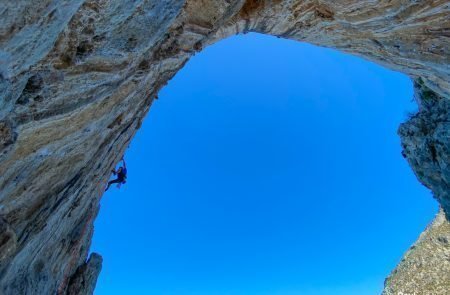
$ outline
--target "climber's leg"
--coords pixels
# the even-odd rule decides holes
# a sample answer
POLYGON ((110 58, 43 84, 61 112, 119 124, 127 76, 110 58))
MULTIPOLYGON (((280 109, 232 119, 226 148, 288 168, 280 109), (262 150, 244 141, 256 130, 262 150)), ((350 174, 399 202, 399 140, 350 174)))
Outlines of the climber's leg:
POLYGON ((105 189, 106 192, 109 188, 111 184, 117 183, 121 183, 123 181, 119 179, 115 179, 110 181, 109 180, 107 187, 105 189))

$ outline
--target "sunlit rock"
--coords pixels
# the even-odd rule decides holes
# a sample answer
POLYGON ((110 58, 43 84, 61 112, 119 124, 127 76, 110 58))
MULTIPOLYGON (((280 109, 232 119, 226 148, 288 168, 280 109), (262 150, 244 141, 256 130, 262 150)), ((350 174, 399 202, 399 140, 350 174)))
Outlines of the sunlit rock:
MULTIPOLYGON (((0 294, 91 294, 102 261, 96 254, 86 261, 93 232, 93 224, 105 183, 113 166, 121 157, 160 90, 194 54, 211 44, 231 35, 253 31, 334 48, 365 58, 408 75, 416 81, 416 97, 421 110, 399 129, 405 156, 421 182, 430 189, 445 211, 450 215, 449 182, 449 159, 450 37, 449 1, 366 1, 354 0, 332 1, 227 0, 219 1, 171 0, 153 1, 89 0, 0 1, 0 230, 0 294)), ((449 262, 433 252, 439 249, 420 242, 415 245, 414 255, 407 255, 398 270, 389 278, 386 290, 409 288, 413 279, 417 295, 429 292, 429 281, 420 279, 438 277, 441 272, 450 272, 449 262), (436 257, 432 263, 416 269, 417 276, 399 275, 408 270, 408 261, 417 257, 436 257)), ((439 220, 439 227, 448 230, 443 214, 439 220)), ((447 294, 442 288, 431 294, 447 294)))

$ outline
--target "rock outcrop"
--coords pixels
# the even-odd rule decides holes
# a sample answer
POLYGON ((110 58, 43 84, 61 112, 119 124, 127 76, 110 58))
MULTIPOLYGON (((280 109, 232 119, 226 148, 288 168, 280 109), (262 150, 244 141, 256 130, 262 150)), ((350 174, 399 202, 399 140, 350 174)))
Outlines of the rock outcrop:
POLYGON ((450 289, 450 259, 450 224, 446 219, 442 210, 436 217, 432 224, 421 235, 418 240, 408 251, 396 269, 386 281, 386 287, 382 295, 413 294, 448 294, 450 289))
MULTIPOLYGON (((450 92, 450 1, 435 0, 423 1, 382 0, 378 1, 344 0, 337 1, 325 0, 163 0, 159 1, 141 0, 128 1, 114 0, 0 0, 0 294, 91 294, 102 261, 95 253, 86 261, 103 187, 111 169, 120 158, 160 90, 194 54, 211 44, 236 33, 257 32, 334 48, 365 58, 408 75, 415 81, 416 95, 420 111, 399 128, 405 156, 420 181, 431 190, 449 218, 450 214, 449 106, 450 92)), ((413 279, 416 294, 426 294, 429 290, 429 280, 419 281, 426 276, 398 276, 418 257, 435 257, 433 264, 425 264, 414 272, 425 274, 450 271, 444 256, 435 255, 436 248, 419 241, 412 255, 408 255, 387 282, 386 290, 409 290, 413 279)), ((440 217, 438 227, 448 231, 447 219, 440 217)), ((432 289, 433 294, 447 294, 445 289, 432 289)))

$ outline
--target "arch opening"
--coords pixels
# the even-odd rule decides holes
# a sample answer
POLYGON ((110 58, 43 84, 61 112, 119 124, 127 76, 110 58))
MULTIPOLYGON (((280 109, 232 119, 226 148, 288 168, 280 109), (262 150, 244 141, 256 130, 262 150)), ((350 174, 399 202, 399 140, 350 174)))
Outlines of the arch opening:
MULTIPOLYGON (((436 205, 416 179, 400 153, 400 144, 396 132, 399 123, 405 119, 405 104, 412 108, 410 84, 405 77, 356 58, 326 49, 261 35, 251 34, 244 38, 236 37, 219 42, 192 59, 163 92, 129 151, 130 167, 136 167, 137 173, 130 172, 130 179, 124 191, 115 191, 103 201, 103 208, 97 222, 93 248, 105 256, 105 269, 100 276, 97 293, 105 292, 103 282, 112 283, 114 274, 110 269, 115 263, 105 242, 100 240, 102 227, 118 229, 119 243, 129 253, 144 252, 147 246, 151 253, 142 254, 148 259, 125 257, 119 264, 131 259, 130 269, 136 269, 138 263, 143 263, 140 271, 152 278, 147 284, 163 282, 154 293, 221 294, 210 288, 227 285, 232 289, 223 289, 223 294, 250 294, 249 290, 259 294, 272 294, 275 288, 290 286, 295 289, 276 289, 287 294, 298 292, 316 294, 326 279, 331 284, 319 292, 349 294, 350 287, 357 294, 381 291, 383 280, 396 265, 404 251, 416 238, 436 210, 436 205), (126 246, 123 236, 132 236, 123 221, 133 219, 138 232, 146 235, 152 231, 167 243, 156 250, 155 239, 147 238, 133 244, 142 243, 140 251, 126 246), (260 282, 270 281, 276 271, 280 276, 273 283, 251 290, 252 285, 225 275, 230 274, 233 254, 244 262, 233 270, 241 277, 248 276, 260 282), (217 276, 201 291, 189 279, 199 279, 206 274, 189 267, 196 263, 217 276), (410 235, 398 244, 397 252, 381 261, 373 252, 395 248, 390 244, 386 246, 385 241, 400 238, 399 231, 410 235), (380 273, 367 290, 367 281, 354 279, 362 274, 357 271, 359 262, 380 273), (292 286, 292 281, 282 279, 280 269, 285 269, 289 277, 317 279, 314 283, 292 286), (191 273, 184 286, 165 289, 183 276, 182 270, 191 273), (331 275, 339 273, 345 278, 353 278, 356 284, 346 286, 337 277, 330 281, 331 275), (278 251, 253 251, 256 245, 271 244, 278 251), (312 256, 308 266, 296 272, 295 268, 302 260, 312 256), (295 220, 301 224, 311 224, 300 230, 289 227, 295 220), (230 211, 238 221, 230 228, 225 222, 232 222, 230 211), (262 270, 259 276, 254 274, 248 264, 262 270), (173 230, 174 238, 163 231, 164 226, 173 230), (218 264, 216 259, 219 253, 227 255, 218 264), (297 249, 304 241, 308 242, 303 251, 297 249), (149 271, 152 260, 160 263, 149 271), (235 244, 219 245, 235 238, 235 244), (149 187, 145 197, 138 191, 149 187), (405 230, 413 222, 417 222, 414 229, 405 230), (272 264, 261 262, 267 255, 272 264), (183 249, 176 260, 175 249, 183 249), (301 61, 296 60, 300 51, 304 55, 301 61), (119 220, 118 226, 110 226, 113 220, 119 220), (159 185, 160 196, 152 190, 159 185), (180 230, 187 219, 189 227, 180 230), (227 254, 227 246, 236 252, 227 254), (248 247, 247 251, 238 248, 243 245, 248 247), (410 194, 427 195, 415 198, 410 194), (208 243, 215 251, 208 252, 208 243), (354 185, 357 176, 361 184, 354 185), (136 205, 147 201, 148 206, 136 205), (144 164, 144 156, 151 159, 144 164), (106 218, 106 210, 113 214, 106 218), (264 239, 268 231, 271 239, 264 239), (254 71, 243 71, 250 66, 254 71), (277 265, 279 259, 286 265, 277 265), (187 259, 178 261, 183 254, 187 259), (270 54, 271 62, 264 58, 270 54), (250 256, 254 261, 244 261, 250 256), (378 190, 382 185, 387 191, 378 190), (342 235, 345 239, 335 242, 342 235)), ((116 291, 120 285, 111 285, 116 291)), ((139 286, 137 279, 132 285, 139 286)))
POLYGON ((126 4, 115 1, 76 1, 62 10, 44 1, 38 5, 25 1, 10 4, 0 19, 5 29, 1 36, 0 87, 3 99, 0 114, 0 216, 0 226, 5 230, 0 239, 5 242, 0 251, 0 289, 4 294, 42 293, 75 294, 92 293, 101 265, 101 256, 94 253, 88 257, 93 231, 93 223, 98 211, 104 182, 130 142, 158 93, 195 53, 221 39, 238 33, 257 32, 332 48, 365 58, 411 77, 414 81, 415 98, 421 110, 399 128, 403 155, 421 183, 432 191, 442 210, 387 280, 384 295, 403 293, 447 294, 450 273, 447 261, 450 254, 450 224, 448 220, 450 213, 450 145, 449 60, 448 16, 449 8, 446 2, 389 1, 388 5, 358 1, 255 1, 251 0, 213 1, 170 0, 157 2, 138 0, 126 4))

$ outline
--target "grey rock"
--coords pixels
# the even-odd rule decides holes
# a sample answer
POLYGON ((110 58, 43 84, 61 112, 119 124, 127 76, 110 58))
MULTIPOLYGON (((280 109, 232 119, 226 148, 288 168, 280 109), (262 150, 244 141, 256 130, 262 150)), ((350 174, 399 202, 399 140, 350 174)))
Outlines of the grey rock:
POLYGON ((386 280, 383 295, 414 294, 449 294, 450 286, 450 272, 448 271, 450 266, 450 244, 441 242, 450 238, 450 223, 446 220, 444 212, 440 212, 435 219, 421 235, 416 243, 408 250, 403 259, 398 266, 386 280))
POLYGON ((78 267, 77 271, 73 274, 68 283, 66 294, 71 295, 88 295, 93 294, 94 288, 99 274, 101 270, 102 264, 102 257, 96 253, 92 253, 89 258, 85 263, 78 267))
POLYGON ((434 196, 438 200, 448 217, 450 216, 450 111, 450 100, 437 94, 427 87, 421 79, 414 81, 415 98, 419 105, 419 112, 415 114, 406 122, 401 125, 398 131, 401 141, 403 149, 402 154, 408 161, 413 170, 420 181, 433 192, 434 196))
POLYGON ((7 262, 8 258, 10 258, 16 250, 17 244, 17 237, 14 232, 6 222, 1 218, 0 219, 0 263, 4 264, 5 263, 7 262))
MULTIPOLYGON (((367 59, 410 76, 415 81, 416 97, 421 110, 399 129, 405 156, 420 181, 430 189, 446 213, 450 213, 449 180, 449 133, 448 122, 450 90, 450 49, 450 1, 420 1, 308 0, 302 1, 256 0, 134 0, 42 0, 0 0, 0 209, 2 236, 5 242, 0 245, 0 294, 91 294, 101 261, 96 255, 86 262, 93 230, 93 225, 105 183, 114 164, 120 159, 161 88, 182 68, 189 58, 207 46, 234 34, 257 32, 333 48, 367 59)), ((435 250, 418 244, 415 249, 425 255, 432 255, 435 250)), ((438 258, 436 272, 450 271, 450 267, 438 258)), ((418 282, 416 293, 425 294, 428 284, 418 282)), ((395 282, 395 273, 388 282, 395 282)))

